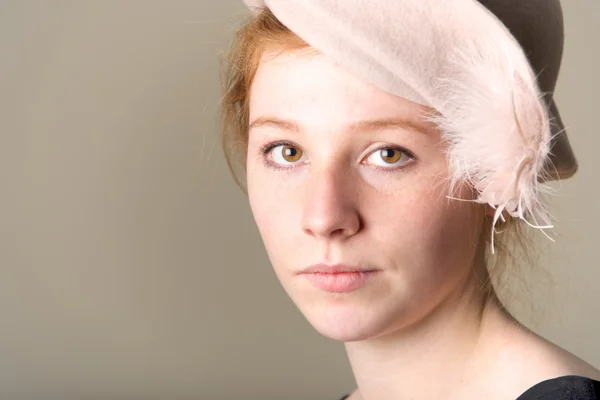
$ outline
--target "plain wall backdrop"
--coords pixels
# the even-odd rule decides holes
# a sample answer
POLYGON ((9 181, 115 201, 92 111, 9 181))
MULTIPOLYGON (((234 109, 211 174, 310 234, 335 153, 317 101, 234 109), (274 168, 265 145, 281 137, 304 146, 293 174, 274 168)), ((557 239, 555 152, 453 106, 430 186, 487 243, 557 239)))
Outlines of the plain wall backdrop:
MULTIPOLYGON (((219 98, 219 57, 246 11, 240 0, 0 0, 0 399, 82 399, 86 398, 127 399, 335 399, 355 387, 342 344, 322 337, 309 326, 279 285, 269 263, 244 194, 234 185, 221 153, 215 114, 219 98)), ((556 96, 581 168, 575 178, 555 186, 560 189, 551 204, 556 220, 557 243, 545 243, 540 265, 550 272, 556 284, 549 290, 545 283, 532 288, 532 304, 547 310, 524 321, 545 336, 600 368, 600 271, 598 259, 600 143, 598 127, 600 80, 600 2, 596 0, 564 0, 566 48, 556 96)))

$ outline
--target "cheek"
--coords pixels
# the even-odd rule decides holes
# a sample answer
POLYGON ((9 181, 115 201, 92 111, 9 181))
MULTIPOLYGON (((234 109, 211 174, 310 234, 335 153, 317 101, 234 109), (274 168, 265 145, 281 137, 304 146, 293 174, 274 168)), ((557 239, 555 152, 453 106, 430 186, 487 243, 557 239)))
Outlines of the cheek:
POLYGON ((247 183, 249 204, 255 221, 260 232, 264 239, 268 238, 269 234, 273 229, 273 215, 277 214, 279 210, 276 209, 277 205, 281 203, 281 199, 276 198, 278 191, 274 190, 271 185, 267 185, 259 173, 249 170, 247 171, 247 183))
POLYGON ((454 200, 442 199, 436 204, 432 204, 429 212, 425 214, 420 225, 422 240, 427 244, 432 263, 452 269, 470 265, 470 261, 474 254, 478 242, 477 238, 479 233, 477 218, 476 205, 463 202, 459 204, 454 200))
POLYGON ((389 256, 396 258, 402 264, 404 269, 416 270, 433 276, 469 265, 475 251, 480 231, 481 208, 479 204, 448 199, 445 192, 430 187, 408 191, 402 196, 393 196, 369 219, 373 221, 387 221, 386 223, 374 228, 375 239, 385 248, 392 249, 393 253, 389 256))
POLYGON ((268 170, 262 166, 247 169, 247 183, 249 204, 255 221, 263 240, 267 252, 271 258, 274 250, 286 252, 290 250, 286 244, 287 239, 293 229, 299 224, 298 213, 294 211, 294 204, 293 187, 298 185, 296 177, 284 180, 277 178, 277 171, 268 170))

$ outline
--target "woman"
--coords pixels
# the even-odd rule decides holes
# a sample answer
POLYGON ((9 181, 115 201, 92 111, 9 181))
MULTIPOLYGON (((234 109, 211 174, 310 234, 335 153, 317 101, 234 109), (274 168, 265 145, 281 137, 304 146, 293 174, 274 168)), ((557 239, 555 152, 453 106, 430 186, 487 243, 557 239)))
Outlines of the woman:
POLYGON ((492 284, 507 258, 507 241, 522 228, 548 230, 550 221, 539 198, 540 181, 570 177, 578 168, 552 97, 562 53, 562 21, 558 1, 392 0, 270 0, 246 2, 256 14, 237 34, 225 73, 224 144, 232 170, 237 160, 245 169, 249 202, 268 254, 281 284, 311 324, 322 334, 344 342, 358 387, 348 400, 425 399, 600 399, 600 371, 521 326, 502 305, 492 284))

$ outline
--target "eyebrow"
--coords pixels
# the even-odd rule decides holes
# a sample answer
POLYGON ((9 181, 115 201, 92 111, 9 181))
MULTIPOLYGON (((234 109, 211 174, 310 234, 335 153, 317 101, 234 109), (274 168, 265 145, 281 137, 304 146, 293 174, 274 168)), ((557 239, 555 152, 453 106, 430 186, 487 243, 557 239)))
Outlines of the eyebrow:
POLYGON ((299 126, 296 122, 289 120, 285 120, 273 117, 259 117, 252 122, 249 126, 249 131, 255 128, 264 127, 272 127, 288 131, 297 132, 301 130, 299 126))
MULTIPOLYGON (((427 128, 424 124, 412 119, 399 119, 387 118, 383 119, 365 120, 354 123, 349 126, 348 130, 353 133, 368 131, 390 129, 405 129, 422 133, 426 132, 427 128)), ((249 124, 249 131, 256 128, 263 127, 271 127, 292 132, 299 132, 302 130, 299 124, 292 120, 287 120, 274 117, 259 117, 249 124)))

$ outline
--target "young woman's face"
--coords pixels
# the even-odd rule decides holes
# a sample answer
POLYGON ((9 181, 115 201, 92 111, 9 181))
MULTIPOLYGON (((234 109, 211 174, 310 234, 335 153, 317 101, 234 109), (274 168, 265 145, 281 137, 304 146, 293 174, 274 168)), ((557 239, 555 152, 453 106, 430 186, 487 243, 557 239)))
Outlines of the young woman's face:
MULTIPOLYGON (((250 126, 247 165, 247 180, 250 205, 269 257, 283 287, 311 324, 321 333, 335 339, 349 341, 378 336, 417 322, 462 286, 471 270, 482 224, 480 205, 446 199, 448 167, 439 132, 422 118, 431 109, 384 92, 340 68, 324 56, 293 51, 276 57, 264 56, 253 83, 250 100, 250 126)), ((463 198, 472 198, 469 188, 461 189, 463 198)))

